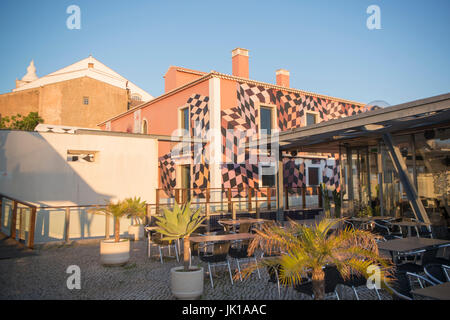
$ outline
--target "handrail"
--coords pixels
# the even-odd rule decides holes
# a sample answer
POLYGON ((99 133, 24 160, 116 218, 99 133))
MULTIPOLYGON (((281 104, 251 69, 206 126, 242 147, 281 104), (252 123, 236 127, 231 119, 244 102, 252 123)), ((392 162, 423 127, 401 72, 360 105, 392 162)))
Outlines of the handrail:
MULTIPOLYGON (((188 199, 198 198, 196 202, 191 202, 191 205, 205 205, 205 215, 208 216, 212 214, 210 211, 210 205, 222 204, 223 208, 227 213, 235 213, 237 209, 234 204, 239 203, 239 208, 243 203, 245 211, 258 213, 262 211, 261 203, 267 203, 266 210, 271 211, 276 202, 274 192, 277 189, 273 187, 248 188, 172 188, 172 196, 164 197, 160 197, 159 193, 166 190, 159 188, 155 189, 156 197, 156 203, 146 203, 147 217, 160 213, 160 208, 174 205, 170 202, 166 203, 159 200, 172 200, 181 203, 186 203, 188 199), (216 201, 212 201, 211 194, 215 191, 221 191, 222 197, 216 201), (200 193, 203 201, 198 201, 200 193), (197 196, 193 193, 197 191, 197 196), (238 193, 239 197, 234 196, 238 193), (243 192, 245 196, 241 195, 243 192)), ((13 207, 10 231, 10 237, 16 239, 16 231, 18 204, 31 208, 31 212, 29 224, 28 247, 33 248, 36 219, 36 214, 38 209, 65 209, 65 240, 69 241, 70 210, 74 208, 82 208, 103 207, 107 204, 67 205, 50 206, 42 205, 38 206, 0 193, 0 223, 2 220, 2 203, 4 198, 13 201, 13 207)), ((318 197, 318 206, 313 209, 320 209, 322 206, 322 195, 318 186, 306 186, 305 187, 287 188, 283 188, 284 194, 284 209, 288 211, 295 208, 289 206, 289 197, 291 193, 301 195, 302 199, 302 209, 306 211, 306 191, 311 190, 313 195, 318 197)), ((23 215, 20 213, 20 225, 23 226, 23 215)), ((109 226, 109 221, 107 218, 105 229, 108 230, 109 226)), ((105 231, 107 237, 110 235, 105 231)))
POLYGON ((37 208, 37 206, 27 202, 19 200, 16 199, 6 195, 0 193, 0 198, 6 198, 12 201, 14 201, 18 203, 29 207, 33 207, 37 208))
MULTIPOLYGON (((37 206, 24 201, 18 200, 9 196, 0 193, 0 223, 2 219, 3 209, 3 198, 9 199, 13 202, 13 206, 11 223, 10 230, 10 237, 16 241, 16 234, 17 214, 18 205, 16 204, 20 204, 29 207, 31 211, 29 225, 29 230, 28 241, 27 246, 32 249, 34 246, 34 239, 36 219, 36 214, 37 206)), ((20 217, 20 221, 19 225, 22 226, 23 224, 23 216, 21 213, 20 217)))

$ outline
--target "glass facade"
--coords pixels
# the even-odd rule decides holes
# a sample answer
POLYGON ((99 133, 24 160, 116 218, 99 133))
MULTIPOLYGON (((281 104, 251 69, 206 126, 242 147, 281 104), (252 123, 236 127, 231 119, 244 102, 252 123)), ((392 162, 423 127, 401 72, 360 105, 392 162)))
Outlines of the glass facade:
MULTIPOLYGON (((378 145, 371 145, 363 147, 341 146, 341 169, 342 177, 341 182, 344 213, 349 216, 366 214, 379 215, 401 218, 415 218, 413 211, 387 148, 380 138, 378 145), (363 209, 368 207, 372 209, 368 211, 363 209)), ((436 236, 444 238, 448 236, 448 226, 450 226, 449 210, 448 206, 450 186, 450 128, 436 129, 418 133, 393 136, 393 142, 405 164, 409 177, 417 192, 420 201, 423 205, 429 218, 436 236)))

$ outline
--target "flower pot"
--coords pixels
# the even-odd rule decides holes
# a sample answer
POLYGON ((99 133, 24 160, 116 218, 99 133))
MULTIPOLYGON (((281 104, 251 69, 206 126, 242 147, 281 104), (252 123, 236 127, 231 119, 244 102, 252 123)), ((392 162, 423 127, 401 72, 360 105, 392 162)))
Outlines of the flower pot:
POLYGON ((184 266, 171 268, 171 289, 172 293, 176 298, 186 300, 192 300, 197 299, 203 294, 204 276, 204 271, 203 267, 190 267, 190 271, 184 271, 184 267, 184 266))
POLYGON ((130 225, 128 228, 128 232, 132 239, 136 241, 143 239, 144 235, 144 226, 142 225, 130 225))
POLYGON ((121 238, 119 242, 115 242, 113 238, 109 240, 102 240, 100 244, 100 257, 102 265, 121 265, 125 264, 129 261, 130 255, 130 241, 127 239, 122 239, 121 238))

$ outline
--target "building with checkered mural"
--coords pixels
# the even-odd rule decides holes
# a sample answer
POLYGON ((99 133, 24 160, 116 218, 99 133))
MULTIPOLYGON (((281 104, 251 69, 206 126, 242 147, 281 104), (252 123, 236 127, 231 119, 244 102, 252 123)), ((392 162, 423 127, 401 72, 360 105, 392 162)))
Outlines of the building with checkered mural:
MULTIPOLYGON (((174 188, 192 188, 196 194, 201 196, 203 188, 233 188, 233 197, 245 196, 248 188, 262 190, 273 185, 275 180, 270 168, 273 164, 265 161, 262 154, 256 155, 256 161, 250 161, 250 154, 236 151, 242 147, 242 142, 259 135, 263 132, 271 133, 275 130, 284 131, 341 117, 349 116, 373 109, 361 103, 291 88, 289 84, 290 73, 285 69, 276 70, 276 84, 273 84, 249 79, 249 52, 245 49, 238 48, 232 51, 232 75, 212 71, 208 73, 174 66, 169 67, 165 75, 165 94, 98 124, 104 130, 164 135, 180 135, 182 129, 190 135, 205 138, 208 142, 203 153, 193 152, 187 156, 181 156, 175 152, 175 143, 160 142, 158 147, 160 180, 159 187, 172 196, 174 188)), ((322 181, 331 189, 339 189, 339 156, 335 154, 282 154, 283 160, 284 187, 295 188, 319 185, 322 181)))

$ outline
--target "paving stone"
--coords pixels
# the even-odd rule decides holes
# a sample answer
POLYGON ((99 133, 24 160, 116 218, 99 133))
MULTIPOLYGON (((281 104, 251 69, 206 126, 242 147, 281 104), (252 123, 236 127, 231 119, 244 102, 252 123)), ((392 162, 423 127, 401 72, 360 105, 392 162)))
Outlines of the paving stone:
MULTIPOLYGON (((174 299, 170 291, 170 268, 181 265, 173 258, 164 258, 164 264, 160 263, 159 256, 147 258, 147 241, 131 241, 130 260, 127 265, 118 267, 105 267, 100 264, 99 247, 99 240, 74 242, 69 245, 57 244, 50 244, 39 246, 36 250, 37 255, 0 260, 0 299, 60 299, 69 300, 112 299, 167 300, 174 299), (70 274, 65 272, 70 265, 76 265, 80 267, 81 273, 81 289, 68 290, 66 282, 70 274)), ((265 268, 260 268, 261 280, 255 273, 243 281, 238 280, 231 284, 227 267, 216 267, 213 275, 214 289, 210 285, 209 275, 205 273, 204 292, 201 299, 210 300, 230 299, 235 300, 275 300, 280 299, 276 283, 269 282, 269 276, 265 268)), ((298 292, 292 288, 281 288, 281 299, 292 300, 306 300, 312 298, 298 292)), ((378 299, 373 291, 362 287, 360 299, 378 299)), ((351 294, 351 288, 339 288, 345 299, 355 299, 351 294)), ((207 271, 207 264, 202 263, 195 259, 194 264, 202 265, 207 271)), ((232 271, 236 271, 236 265, 232 262, 232 271)), ((326 299, 336 299, 332 295, 328 295, 326 299)), ((391 299, 387 293, 382 298, 391 299)))

